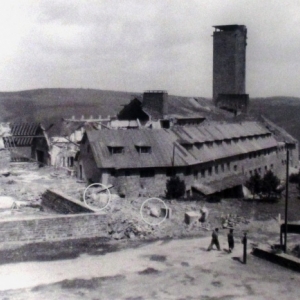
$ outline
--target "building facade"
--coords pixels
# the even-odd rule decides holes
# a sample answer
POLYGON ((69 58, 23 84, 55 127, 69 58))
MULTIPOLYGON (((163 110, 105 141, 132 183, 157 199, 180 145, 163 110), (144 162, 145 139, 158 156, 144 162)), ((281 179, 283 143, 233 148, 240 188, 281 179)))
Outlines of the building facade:
MULTIPOLYGON (((107 185, 112 183, 117 193, 129 196, 139 196, 141 189, 148 191, 149 196, 160 196, 165 194, 166 182, 172 175, 177 175, 185 181, 187 193, 199 192, 205 195, 213 194, 240 186, 252 175, 256 173, 263 175, 269 170, 284 180, 286 164, 286 145, 277 141, 273 134, 258 122, 244 122, 242 123, 222 124, 218 123, 209 125, 191 126, 184 127, 178 126, 168 129, 114 130, 90 130, 86 132, 81 145, 78 170, 79 178, 91 182, 99 182, 107 185)), ((294 157, 298 156, 296 144, 293 149, 294 157)))

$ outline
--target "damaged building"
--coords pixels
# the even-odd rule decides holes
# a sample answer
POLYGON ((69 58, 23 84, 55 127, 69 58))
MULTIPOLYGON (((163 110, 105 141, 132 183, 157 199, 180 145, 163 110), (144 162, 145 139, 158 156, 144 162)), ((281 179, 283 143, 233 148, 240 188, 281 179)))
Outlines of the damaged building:
POLYGON ((49 150, 49 139, 45 129, 40 123, 9 123, 10 129, 10 133, 3 138, 4 147, 10 151, 11 155, 11 162, 38 162, 40 166, 50 165, 51 161, 49 150))

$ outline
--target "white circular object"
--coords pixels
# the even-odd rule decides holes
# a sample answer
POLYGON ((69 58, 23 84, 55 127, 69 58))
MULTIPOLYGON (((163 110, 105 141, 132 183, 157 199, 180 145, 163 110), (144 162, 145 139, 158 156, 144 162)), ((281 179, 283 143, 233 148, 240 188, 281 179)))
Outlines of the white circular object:
POLYGON ((145 200, 142 205, 140 209, 140 212, 142 220, 149 225, 153 226, 155 225, 159 225, 166 220, 167 215, 167 211, 163 219, 159 222, 155 224, 151 223, 144 219, 142 210, 143 210, 144 205, 148 202, 152 200, 159 200, 157 201, 162 202, 166 209, 166 212, 168 208, 164 201, 159 198, 150 198, 146 200, 145 200))
POLYGON ((94 183, 90 185, 85 189, 83 196, 83 199, 86 206, 93 210, 98 211, 100 211, 106 208, 108 205, 111 199, 111 194, 107 186, 103 184, 99 183, 94 183), (103 187, 103 190, 107 190, 108 194, 108 198, 109 197, 107 202, 105 206, 101 208, 97 208, 93 207, 88 204, 87 205, 86 197, 86 193, 88 189, 92 187, 93 186, 99 186, 103 187))

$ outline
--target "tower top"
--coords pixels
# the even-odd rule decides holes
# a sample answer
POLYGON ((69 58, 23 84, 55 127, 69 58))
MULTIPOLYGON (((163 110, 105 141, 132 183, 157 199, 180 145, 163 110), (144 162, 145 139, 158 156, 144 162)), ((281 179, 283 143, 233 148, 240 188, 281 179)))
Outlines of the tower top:
POLYGON ((215 30, 226 31, 233 31, 239 29, 246 29, 246 26, 245 25, 241 25, 234 24, 230 25, 219 25, 211 26, 215 28, 215 30))

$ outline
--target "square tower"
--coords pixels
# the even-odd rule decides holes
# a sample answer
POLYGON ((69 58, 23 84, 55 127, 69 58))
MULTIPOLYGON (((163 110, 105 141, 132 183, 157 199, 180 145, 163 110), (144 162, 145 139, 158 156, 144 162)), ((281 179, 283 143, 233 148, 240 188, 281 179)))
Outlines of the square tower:
POLYGON ((213 34, 213 99, 216 105, 219 95, 245 95, 246 63, 247 28, 243 25, 223 25, 221 26, 212 26, 216 29, 213 34))

